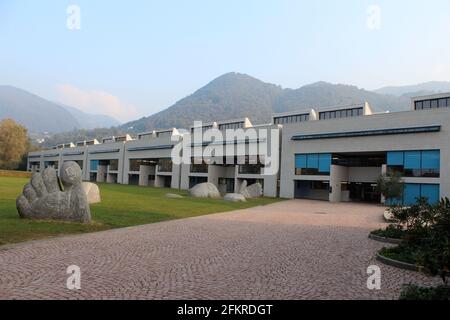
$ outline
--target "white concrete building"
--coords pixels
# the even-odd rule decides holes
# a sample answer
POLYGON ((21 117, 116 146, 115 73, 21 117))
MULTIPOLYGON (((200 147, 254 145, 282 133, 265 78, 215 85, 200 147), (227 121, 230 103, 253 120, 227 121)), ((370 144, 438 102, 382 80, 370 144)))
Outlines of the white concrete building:
MULTIPOLYGON (((281 126, 269 124, 265 125, 253 126, 248 118, 204 124, 201 128, 197 128, 200 133, 210 129, 217 130, 220 140, 206 138, 199 145, 192 140, 191 147, 191 164, 182 164, 181 175, 181 189, 188 189, 199 183, 210 182, 217 186, 221 193, 228 193, 239 192, 243 182, 247 181, 248 185, 258 182, 263 186, 263 194, 268 197, 276 197, 278 193, 279 167, 281 126), (274 154, 267 153, 271 158, 275 158, 277 167, 274 173, 264 174, 265 161, 262 146, 263 144, 269 151, 274 151, 274 154), (227 137, 227 129, 240 129, 244 137, 227 137), (218 157, 215 153, 210 156, 205 156, 206 150, 215 148, 222 150, 218 157), (271 148, 273 139, 277 142, 274 150, 271 148), (227 146, 233 150, 232 156, 227 150, 227 146), (242 151, 238 152, 239 147, 242 151)), ((194 132, 195 127, 190 128, 191 136, 194 132)))
POLYGON ((144 186, 173 188, 178 189, 180 186, 180 166, 172 163, 171 153, 174 146, 182 137, 176 128, 168 130, 156 131, 139 134, 137 140, 126 142, 124 156, 125 159, 123 171, 123 183, 144 186))
POLYGON ((403 198, 388 201, 409 204, 414 203, 417 197, 426 197, 432 202, 436 202, 441 197, 450 196, 450 167, 445 165, 450 159, 450 94, 413 98, 411 111, 388 113, 373 113, 368 104, 322 109, 274 116, 274 120, 283 124, 281 175, 281 187, 280 196, 286 198, 305 198, 327 200, 332 202, 349 201, 363 201, 378 202, 382 201, 380 194, 376 192, 376 180, 383 173, 396 171, 401 173, 405 184, 403 198), (314 114, 314 118, 306 115, 314 114))
POLYGON ((384 200, 376 190, 376 180, 382 174, 390 172, 400 172, 405 184, 403 198, 387 200, 411 205, 417 197, 425 196, 433 203, 444 197, 450 197, 450 166, 446 165, 450 159, 450 93, 413 98, 410 111, 387 113, 374 113, 368 103, 326 108, 311 108, 306 110, 273 115, 272 124, 253 126, 248 118, 210 123, 190 128, 191 135, 182 134, 176 129, 141 133, 134 141, 129 135, 102 139, 102 144, 95 140, 64 144, 49 150, 29 153, 28 170, 37 171, 49 166, 59 168, 62 162, 70 160, 76 161, 82 166, 84 179, 99 182, 131 184, 143 186, 188 189, 198 183, 205 182, 214 183, 222 193, 238 192, 244 179, 250 184, 258 181, 263 185, 264 195, 270 197, 321 199, 334 202, 347 201, 364 201, 380 203, 384 200), (178 141, 189 142, 191 163, 178 165, 172 162, 172 150, 178 141), (266 174, 268 167, 265 157, 280 162, 276 170, 266 174), (227 137, 227 129, 239 129, 245 138, 227 137), (220 150, 234 150, 233 156, 211 153, 211 149, 220 150), (194 132, 202 137, 199 144, 192 136, 194 132), (261 149, 262 145, 273 152, 264 154, 261 149), (219 133, 220 139, 215 138, 214 133, 219 133), (238 149, 245 153, 239 154, 238 149))

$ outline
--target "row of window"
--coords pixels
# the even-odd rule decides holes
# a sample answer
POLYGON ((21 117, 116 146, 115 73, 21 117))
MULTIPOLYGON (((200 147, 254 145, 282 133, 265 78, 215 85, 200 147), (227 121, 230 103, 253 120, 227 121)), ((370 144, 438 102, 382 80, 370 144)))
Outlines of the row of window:
POLYGON ((208 164, 204 163, 204 162, 201 164, 195 164, 193 161, 190 166, 190 172, 193 173, 208 173, 208 164))
POLYGON ((296 154, 295 159, 295 175, 330 175, 330 170, 332 158, 332 154, 296 154))
POLYGON ((58 168, 58 161, 44 161, 44 168, 52 167, 57 170, 58 168))
MULTIPOLYGON (((213 126, 211 125, 207 125, 209 126, 202 126, 201 128, 202 132, 204 132, 213 128, 213 126)), ((194 133, 194 130, 198 129, 196 130, 200 129, 198 128, 191 128, 191 133, 194 133)))
POLYGON ((243 122, 237 122, 235 123, 220 124, 219 126, 219 130, 235 129, 239 129, 243 128, 244 124, 243 122))
POLYGON ((426 198, 429 204, 434 204, 440 202, 440 188, 438 184, 419 184, 405 183, 404 186, 403 197, 396 199, 387 199, 385 204, 392 205, 403 205, 410 206, 416 204, 419 198, 426 198))
POLYGON ((338 118, 343 118, 352 117, 363 116, 364 111, 362 107, 357 107, 359 108, 342 109, 344 110, 327 111, 321 112, 319 114, 319 120, 333 119, 338 118))
POLYGON ((165 159, 159 159, 158 162, 158 171, 161 172, 172 172, 172 164, 173 164, 171 159, 169 158, 165 159))
POLYGON ((443 108, 450 107, 450 98, 443 98, 439 99, 434 99, 418 101, 415 102, 415 110, 433 109, 438 108, 443 108))
POLYGON ((309 121, 309 114, 302 114, 298 115, 285 116, 275 117, 274 120, 274 124, 280 124, 297 123, 302 122, 309 121))
POLYGON ((99 165, 105 166, 109 166, 109 170, 112 171, 118 171, 118 169, 119 161, 116 159, 112 159, 114 160, 91 160, 90 163, 90 171, 97 171, 99 165))
POLYGON ((261 170, 265 166, 259 163, 257 164, 251 164, 239 165, 238 170, 239 174, 261 174, 261 170))
POLYGON ((136 171, 134 172, 140 171, 140 169, 141 165, 146 166, 155 166, 156 164, 157 163, 153 160, 139 159, 131 159, 129 162, 129 171, 136 171))
POLYGON ((440 177, 440 150, 427 150, 425 151, 415 151, 387 152, 387 163, 388 173, 398 172, 405 177, 440 177))

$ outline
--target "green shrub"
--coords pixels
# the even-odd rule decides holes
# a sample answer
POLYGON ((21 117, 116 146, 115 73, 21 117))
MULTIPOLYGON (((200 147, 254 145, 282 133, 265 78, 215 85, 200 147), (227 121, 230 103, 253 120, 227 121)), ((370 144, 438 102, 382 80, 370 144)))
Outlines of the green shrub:
POLYGON ((416 204, 410 207, 393 207, 391 210, 395 224, 403 226, 405 230, 403 238, 405 244, 411 247, 416 247, 421 245, 424 241, 430 237, 431 227, 434 224, 436 216, 436 211, 433 206, 429 204, 426 198, 419 198, 416 204))
POLYGON ((446 278, 450 272, 450 200, 446 198, 432 208, 434 219, 434 223, 429 228, 429 236, 421 243, 420 250, 418 257, 418 262, 425 267, 426 271, 432 275, 439 275, 446 285, 447 281, 446 278))
POLYGON ((450 287, 445 285, 430 288, 415 286, 417 285, 409 285, 404 287, 402 291, 399 299, 402 300, 450 300, 450 287))
POLYGON ((418 248, 412 248, 402 244, 398 246, 389 248, 383 247, 378 253, 383 256, 394 260, 403 262, 411 264, 416 264, 418 252, 418 248))
POLYGON ((396 239, 400 239, 405 235, 405 231, 403 229, 400 225, 392 224, 390 224, 387 228, 383 229, 379 229, 371 232, 371 234, 373 234, 382 237, 396 239))

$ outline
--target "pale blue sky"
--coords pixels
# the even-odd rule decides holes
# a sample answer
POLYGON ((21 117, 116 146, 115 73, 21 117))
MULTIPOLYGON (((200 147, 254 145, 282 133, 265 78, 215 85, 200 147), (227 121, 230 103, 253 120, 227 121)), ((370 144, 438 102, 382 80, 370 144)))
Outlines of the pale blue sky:
POLYGON ((0 0, 0 84, 9 84, 31 91, 48 99, 72 104, 92 113, 108 113, 124 121, 151 114, 169 106, 221 74, 232 71, 246 73, 265 81, 293 88, 321 80, 336 83, 354 84, 367 89, 373 89, 387 85, 411 84, 433 80, 450 80, 450 0, 415 1, 397 0, 312 0, 308 1, 292 0, 207 0, 131 1, 75 0, 69 1, 39 0, 0 0), (81 30, 73 31, 66 28, 67 6, 77 4, 81 10, 81 30), (380 30, 371 30, 366 26, 368 5, 378 5, 381 10, 380 30))

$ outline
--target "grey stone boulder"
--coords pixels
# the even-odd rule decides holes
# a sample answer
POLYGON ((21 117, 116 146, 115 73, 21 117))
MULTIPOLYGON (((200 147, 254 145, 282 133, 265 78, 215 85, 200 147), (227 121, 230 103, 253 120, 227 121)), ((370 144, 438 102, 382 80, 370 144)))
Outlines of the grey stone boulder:
POLYGON ((60 180, 63 190, 61 190, 57 175, 56 170, 50 167, 45 169, 42 173, 34 173, 31 179, 30 183, 26 184, 21 195, 16 199, 16 206, 20 217, 30 219, 46 219, 70 221, 86 223, 91 221, 91 213, 87 197, 82 185, 82 171, 78 164, 72 161, 68 161, 62 165, 60 175, 60 180))
POLYGON ((244 180, 239 191, 239 193, 243 195, 246 198, 257 198, 262 196, 263 194, 263 188, 261 184, 259 183, 258 182, 249 186, 247 186, 247 182, 248 181, 244 180))
POLYGON ((166 198, 179 199, 183 198, 183 196, 178 194, 170 193, 169 193, 165 194, 165 196, 166 198))
POLYGON ((192 197, 199 198, 217 198, 215 199, 221 198, 221 197, 220 193, 215 185, 211 183, 207 182, 205 183, 201 183, 196 185, 188 191, 192 197))
POLYGON ((98 186, 96 184, 89 182, 83 182, 82 184, 84 192, 86 193, 87 199, 89 204, 91 204, 100 203, 101 201, 100 191, 98 186))
POLYGON ((235 193, 229 193, 224 196, 223 200, 227 201, 236 202, 246 202, 246 198, 241 194, 235 193))

